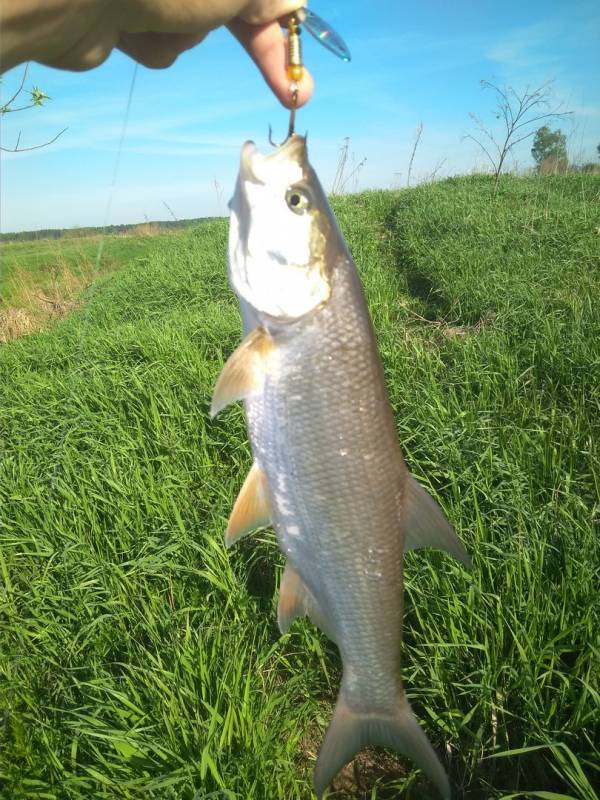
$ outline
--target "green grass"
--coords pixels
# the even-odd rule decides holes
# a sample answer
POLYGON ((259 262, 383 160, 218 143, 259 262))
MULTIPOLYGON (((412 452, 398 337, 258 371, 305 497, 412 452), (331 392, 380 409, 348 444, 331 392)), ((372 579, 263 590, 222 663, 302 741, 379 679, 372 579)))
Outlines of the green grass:
MULTIPOLYGON (((225 275, 226 225, 216 221, 191 232, 160 238, 151 254, 98 281, 81 311, 43 331, 0 348, 0 790, 3 798, 309 799, 312 768, 337 691, 341 666, 334 647, 306 621, 281 638, 274 621, 281 562, 272 534, 259 534, 227 553, 221 541, 228 513, 251 461, 241 411, 236 407, 212 423, 207 417, 211 390, 224 360, 239 342, 239 318, 225 275)), ((412 704, 446 763, 458 798, 540 797, 591 800, 600 780, 599 635, 600 409, 600 180, 596 175, 504 180, 496 197, 489 178, 463 178, 401 192, 376 192, 336 199, 336 211, 363 277, 380 344, 400 437, 411 469, 437 496, 475 559, 469 574, 439 552, 408 555, 404 674, 412 704)), ((434 792, 407 761, 374 753, 362 770, 362 791, 331 793, 336 797, 433 799, 434 792)))
POLYGON ((107 235, 103 237, 99 235, 84 238, 46 239, 35 241, 3 241, 1 247, 0 272, 0 304, 7 306, 19 304, 24 281, 28 288, 34 287, 39 290, 48 291, 62 271, 65 267, 76 276, 90 277, 96 269, 96 257, 101 237, 103 241, 102 257, 98 265, 98 274, 103 274, 111 271, 130 261, 145 256, 155 245, 157 237, 107 235))

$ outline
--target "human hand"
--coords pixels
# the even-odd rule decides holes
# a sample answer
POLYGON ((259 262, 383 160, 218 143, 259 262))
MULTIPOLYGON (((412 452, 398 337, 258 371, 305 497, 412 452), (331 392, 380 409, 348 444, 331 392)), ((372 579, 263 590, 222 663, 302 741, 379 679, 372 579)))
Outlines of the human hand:
MULTIPOLYGON (((179 54, 201 42, 211 30, 226 24, 244 47, 260 69, 268 85, 284 105, 290 106, 289 80, 286 73, 286 53, 287 43, 277 20, 296 10, 303 4, 303 0, 1 0, 0 25, 2 29, 2 51, 1 69, 5 70, 25 61, 34 60, 60 69, 87 70, 101 64, 116 46, 143 65, 154 68, 164 68, 172 64, 179 54)), ((311 77, 306 70, 298 94, 298 106, 303 105, 312 94, 313 84, 311 77)))

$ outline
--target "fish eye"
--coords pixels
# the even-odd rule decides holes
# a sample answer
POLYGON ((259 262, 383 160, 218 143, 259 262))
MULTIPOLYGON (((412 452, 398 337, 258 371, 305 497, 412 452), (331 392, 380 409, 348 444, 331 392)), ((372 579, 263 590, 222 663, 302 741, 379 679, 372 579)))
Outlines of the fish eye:
POLYGON ((304 214, 311 206, 311 200, 307 191, 299 187, 290 187, 286 193, 286 202, 291 211, 297 214, 304 214))

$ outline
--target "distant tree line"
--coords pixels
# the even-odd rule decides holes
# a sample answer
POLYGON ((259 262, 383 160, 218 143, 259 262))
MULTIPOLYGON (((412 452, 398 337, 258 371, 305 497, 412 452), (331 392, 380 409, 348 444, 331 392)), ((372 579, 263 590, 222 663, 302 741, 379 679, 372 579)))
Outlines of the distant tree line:
POLYGON ((218 218, 219 217, 193 218, 192 219, 159 221, 148 223, 140 223, 113 225, 98 227, 80 227, 64 229, 44 229, 11 233, 0 233, 0 241, 30 241, 40 239, 63 239, 82 238, 97 235, 124 235, 137 233, 140 227, 146 224, 155 225, 162 229, 182 229, 199 225, 218 218))

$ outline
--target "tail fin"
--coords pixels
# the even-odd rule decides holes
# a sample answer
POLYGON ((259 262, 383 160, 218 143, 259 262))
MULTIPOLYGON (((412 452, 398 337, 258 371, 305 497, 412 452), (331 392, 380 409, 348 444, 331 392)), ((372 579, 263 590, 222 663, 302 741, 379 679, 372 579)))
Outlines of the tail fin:
POLYGON ((314 791, 319 799, 340 769, 347 763, 364 747, 370 743, 385 746, 410 757, 423 771, 436 786, 444 800, 449 800, 451 795, 449 781, 442 766, 425 735, 414 716, 407 700, 403 697, 394 716, 371 714, 359 714, 353 711, 345 701, 342 687, 334 713, 319 755, 313 778, 314 791))

